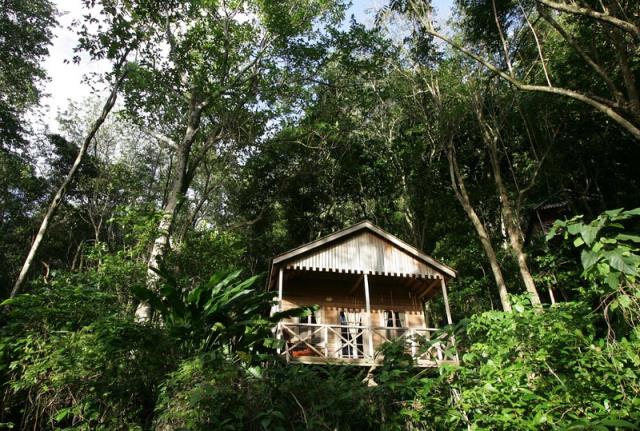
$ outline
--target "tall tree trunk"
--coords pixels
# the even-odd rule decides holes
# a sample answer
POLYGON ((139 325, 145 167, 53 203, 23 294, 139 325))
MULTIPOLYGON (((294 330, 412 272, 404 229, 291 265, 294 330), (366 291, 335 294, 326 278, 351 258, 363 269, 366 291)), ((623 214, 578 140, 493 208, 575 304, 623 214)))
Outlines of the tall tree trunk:
POLYGON ((632 57, 629 54, 624 35, 617 27, 610 30, 610 37, 615 50, 616 56, 626 91, 628 101, 626 108, 628 112, 632 115, 636 123, 640 123, 640 98, 633 70, 629 61, 632 57))
POLYGON ((472 205, 457 162, 454 145, 450 138, 448 145, 447 152, 451 183, 457 198, 475 229, 488 260, 497 286, 501 304, 504 311, 511 312, 512 310, 505 281, 494 249, 489 235, 484 225, 480 219, 472 205))
MULTIPOLYGON (((38 232, 34 240, 10 295, 13 298, 19 293, 25 282, 39 248, 47 232, 52 219, 60 205, 69 186, 73 180, 78 169, 91 142, 111 111, 116 101, 118 93, 126 75, 126 71, 124 69, 116 80, 99 116, 93 124, 83 142, 72 166, 53 198, 42 221, 38 232)), ((123 65, 126 58, 126 54, 119 64, 119 68, 123 65)))
POLYGON ((490 158, 494 179, 499 196, 501 212, 506 228, 511 248, 516 258, 518 265, 520 274, 526 289, 530 296, 532 304, 537 307, 542 304, 527 262, 527 257, 524 251, 522 230, 517 216, 514 212, 508 193, 503 180, 497 146, 498 136, 497 134, 486 121, 482 112, 482 107, 476 102, 474 109, 482 131, 482 137, 487 147, 490 158))
MULTIPOLYGON (((186 129, 183 137, 176 150, 175 171, 175 176, 162 211, 162 217, 158 226, 158 233, 153 245, 147 265, 147 288, 156 291, 160 280, 157 271, 166 254, 178 207, 186 192, 189 180, 187 172, 191 150, 200 126, 202 111, 205 105, 193 94, 191 97, 186 129)), ((138 306, 135 313, 136 320, 143 322, 151 319, 153 311, 149 303, 143 301, 138 306)))

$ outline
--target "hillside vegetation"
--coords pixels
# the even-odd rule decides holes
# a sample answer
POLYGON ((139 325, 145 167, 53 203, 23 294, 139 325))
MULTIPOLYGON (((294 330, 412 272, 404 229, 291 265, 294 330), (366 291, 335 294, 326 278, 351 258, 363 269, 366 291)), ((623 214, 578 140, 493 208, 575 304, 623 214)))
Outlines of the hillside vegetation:
POLYGON ((635 0, 456 0, 452 20, 436 24, 430 0, 388 0, 368 26, 349 18, 350 5, 331 0, 83 0, 84 11, 74 22, 76 63, 109 65, 87 79, 100 90, 88 100, 71 102, 52 125, 44 118, 45 65, 62 5, 49 0, 3 0, 0 11, 0 429, 155 430, 630 430, 640 429, 640 56, 640 4, 635 0), (281 317, 309 315, 312 306, 269 316, 274 294, 264 288, 271 257, 366 219, 457 270, 459 276, 449 286, 454 325, 447 325, 442 303, 432 305, 436 325, 455 337, 461 364, 419 369, 398 342, 382 346, 383 362, 375 368, 286 364, 275 352, 282 345, 271 330, 281 317))

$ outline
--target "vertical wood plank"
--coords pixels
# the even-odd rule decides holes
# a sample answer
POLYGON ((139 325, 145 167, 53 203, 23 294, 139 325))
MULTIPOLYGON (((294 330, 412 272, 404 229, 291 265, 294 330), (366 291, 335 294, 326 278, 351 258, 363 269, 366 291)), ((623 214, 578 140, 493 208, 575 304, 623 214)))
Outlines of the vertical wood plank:
MULTIPOLYGON (((280 312, 282 311, 283 293, 283 270, 281 266, 278 275, 278 302, 277 307, 280 312)), ((283 329, 282 322, 278 322, 276 331, 276 338, 279 342, 282 338, 283 334, 282 333, 283 329)), ((277 354, 280 355, 282 350, 278 344, 277 350, 277 354)), ((287 354, 287 361, 289 359, 287 354)), ((285 349, 286 351, 286 344, 285 349)))
POLYGON ((370 359, 374 357, 373 337, 372 320, 370 302, 370 294, 369 287, 368 276, 365 272, 364 276, 365 298, 366 309, 366 313, 368 332, 368 339, 369 351, 370 359))
POLYGON ((283 310, 282 311, 283 292, 283 269, 281 268, 279 269, 278 280, 278 309, 281 313, 283 310))
POLYGON ((445 284, 444 278, 441 278, 441 284, 446 313, 447 319, 448 324, 450 325, 453 323, 452 320, 450 308, 449 304, 447 291, 446 286, 446 282, 445 284))

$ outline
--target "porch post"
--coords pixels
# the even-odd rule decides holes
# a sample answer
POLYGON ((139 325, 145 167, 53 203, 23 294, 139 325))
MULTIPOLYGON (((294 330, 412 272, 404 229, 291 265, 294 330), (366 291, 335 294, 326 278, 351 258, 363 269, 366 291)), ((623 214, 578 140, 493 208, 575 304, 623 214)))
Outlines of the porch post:
POLYGON ((425 337, 428 339, 432 338, 431 337, 431 333, 430 329, 432 324, 431 319, 431 309, 429 300, 421 304, 423 305, 422 310, 425 324, 425 328, 428 330, 425 333, 425 337))
POLYGON ((555 298, 552 287, 550 286, 549 285, 548 290, 552 306, 553 305, 555 305, 556 301, 555 302, 555 298))
POLYGON ((364 275, 365 304, 366 302, 366 315, 368 331, 368 337, 369 353, 372 360, 374 355, 373 340, 372 319, 371 315, 370 298, 369 285, 367 272, 364 275))
POLYGON ((279 269, 278 280, 278 311, 282 311, 283 290, 283 269, 281 268, 279 269))
MULTIPOLYGON (((282 310, 283 288, 283 271, 280 267, 278 275, 278 300, 277 309, 280 313, 282 310)), ((282 337, 282 332, 285 330, 282 327, 282 323, 280 320, 277 325, 277 330, 276 338, 279 342, 282 337)), ((277 350, 277 354, 282 353, 280 348, 278 345, 277 350)), ((286 344, 285 346, 285 353, 286 351, 286 344)), ((287 361, 288 359, 288 353, 287 355, 287 361)))
MULTIPOLYGON (((441 284, 443 295, 448 324, 452 326, 452 320, 447 293, 446 284, 443 277, 441 280, 441 284)), ((456 345, 455 337, 452 333, 451 339, 452 347, 456 345)), ((444 353, 440 347, 439 352, 440 360, 444 359, 444 353)), ((454 358, 456 362, 460 362, 459 361, 458 353, 456 348, 454 358)))
POLYGON ((444 278, 441 278, 441 284, 444 301, 447 319, 448 324, 450 325, 453 323, 452 320, 450 308, 448 298, 447 292, 446 285, 444 278))

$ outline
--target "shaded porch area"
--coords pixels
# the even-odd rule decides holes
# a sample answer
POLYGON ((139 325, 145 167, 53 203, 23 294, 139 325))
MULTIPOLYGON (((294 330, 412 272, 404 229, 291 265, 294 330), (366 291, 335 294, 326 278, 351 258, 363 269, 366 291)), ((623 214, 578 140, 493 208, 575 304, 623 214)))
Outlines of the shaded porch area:
POLYGON ((444 294, 446 320, 442 323, 451 323, 445 280, 436 274, 416 275, 373 273, 369 274, 362 271, 325 271, 308 268, 284 267, 278 273, 278 287, 279 309, 284 310, 304 306, 318 305, 318 309, 314 314, 305 318, 281 321, 276 329, 278 338, 284 342, 279 353, 290 362, 315 364, 320 363, 337 363, 368 366, 378 363, 383 359, 378 349, 386 342, 398 339, 418 366, 431 367, 444 363, 457 363, 458 359, 453 340, 437 328, 438 324, 429 312, 425 312, 431 299, 444 294))

